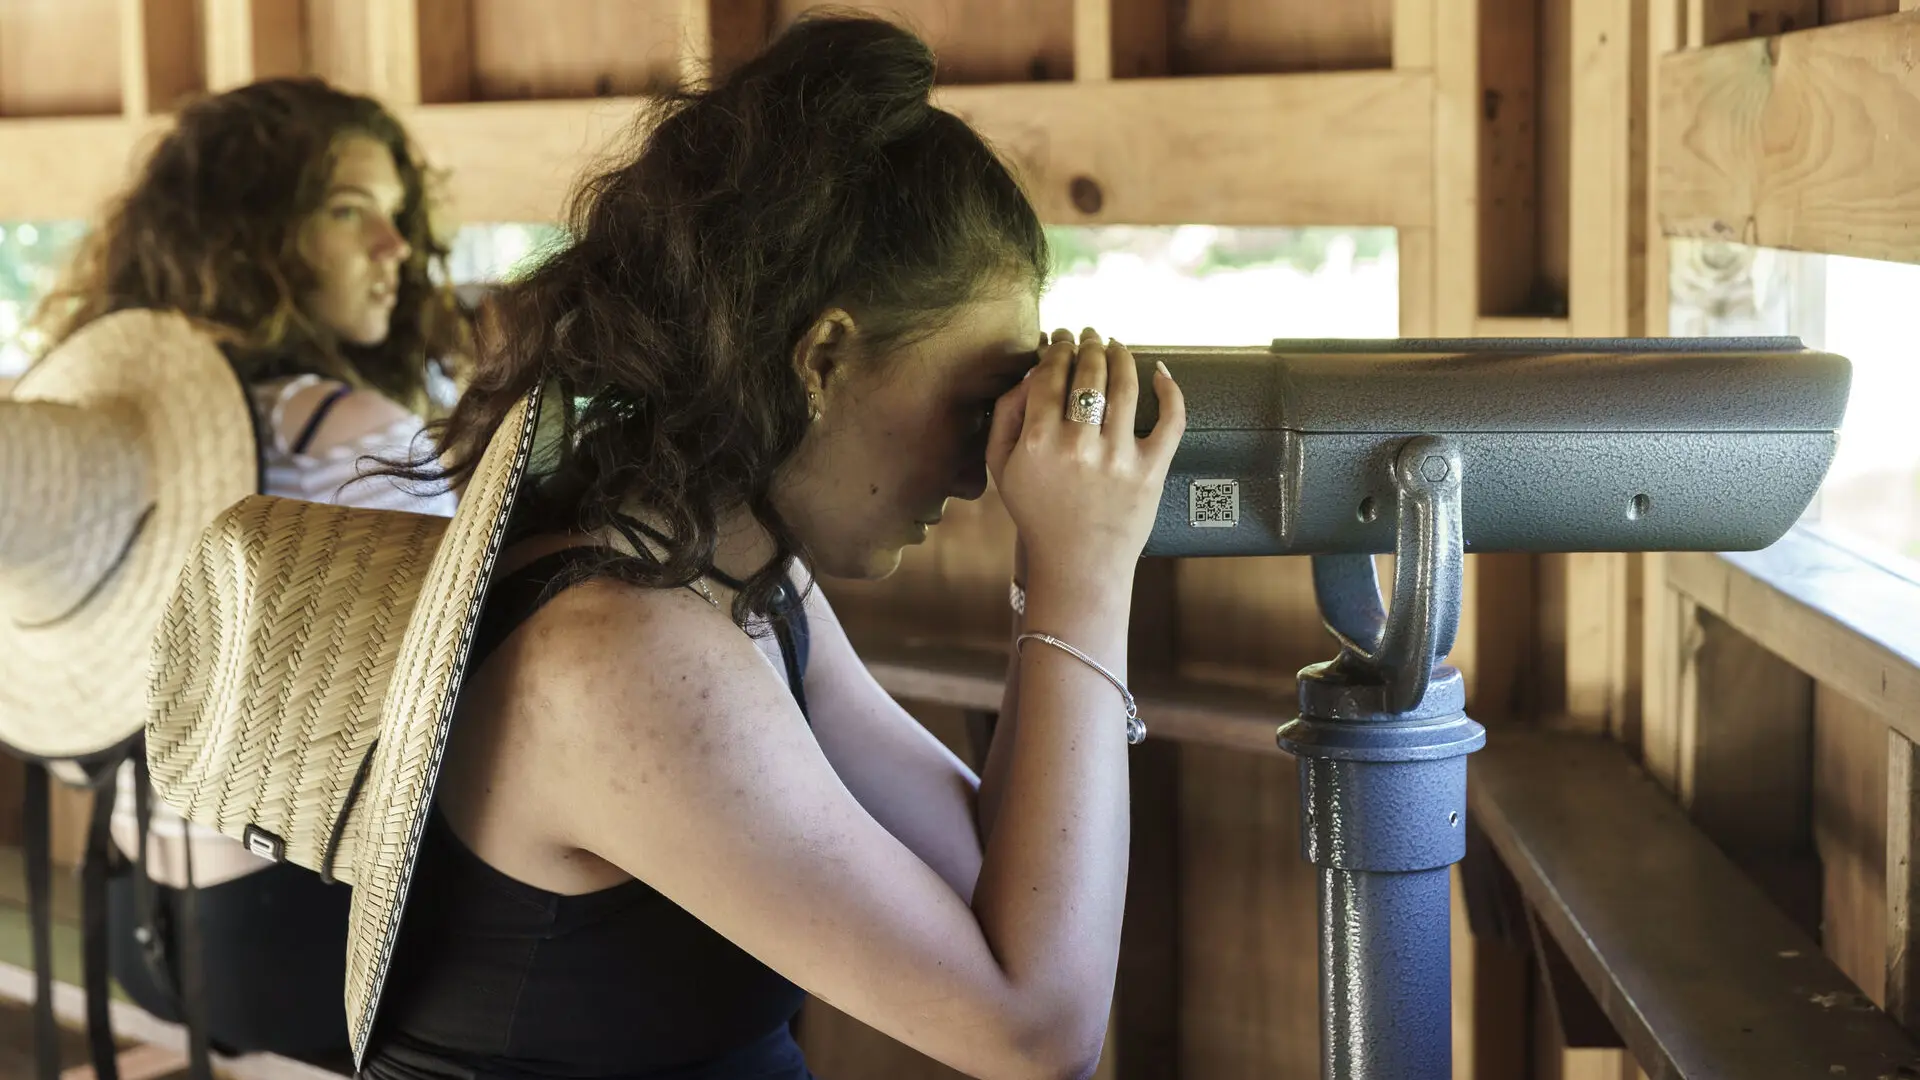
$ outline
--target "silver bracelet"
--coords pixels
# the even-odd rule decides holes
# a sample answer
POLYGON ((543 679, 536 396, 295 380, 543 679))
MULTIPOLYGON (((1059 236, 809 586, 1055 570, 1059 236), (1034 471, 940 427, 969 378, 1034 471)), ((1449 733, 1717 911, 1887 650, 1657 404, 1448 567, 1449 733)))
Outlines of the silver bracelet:
POLYGON ((1016 580, 1009 579, 1009 602, 1012 609, 1016 614, 1024 616, 1026 609, 1026 599, 1024 590, 1016 580))
POLYGON ((1019 635, 1015 640, 1016 652, 1027 639, 1036 639, 1061 650, 1076 658, 1100 674, 1118 690, 1124 701, 1126 717, 1126 739, 1131 746, 1143 742, 1146 734, 1146 727, 1139 715, 1134 697, 1125 685, 1102 665, 1074 646, 1050 634, 1039 632, 1027 632, 1019 635))

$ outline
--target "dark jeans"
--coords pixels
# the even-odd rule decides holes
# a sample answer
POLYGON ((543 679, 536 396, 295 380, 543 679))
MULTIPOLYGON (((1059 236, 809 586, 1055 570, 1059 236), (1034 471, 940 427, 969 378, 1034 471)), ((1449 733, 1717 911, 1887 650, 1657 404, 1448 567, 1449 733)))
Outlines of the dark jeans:
MULTIPOLYGON (((197 891, 199 937, 206 988, 205 1016, 209 1042, 220 1053, 269 1052, 351 1071, 344 998, 349 887, 324 883, 310 870, 284 863, 197 891)), ((167 984, 157 981, 135 936, 139 925, 132 872, 122 872, 109 881, 109 964, 113 977, 132 1000, 156 1017, 176 1023, 182 1020, 167 984)), ((178 956, 177 890, 154 885, 163 934, 171 926, 169 955, 178 956)))

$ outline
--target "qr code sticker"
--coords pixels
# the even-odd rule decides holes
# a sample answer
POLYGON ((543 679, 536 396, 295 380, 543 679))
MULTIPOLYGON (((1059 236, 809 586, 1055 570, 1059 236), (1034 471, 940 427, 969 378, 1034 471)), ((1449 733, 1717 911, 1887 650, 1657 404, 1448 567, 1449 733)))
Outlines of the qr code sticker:
POLYGON ((1191 481, 1189 490, 1190 526, 1197 528, 1230 528, 1237 525, 1239 516, 1238 481, 1233 479, 1197 479, 1191 481))

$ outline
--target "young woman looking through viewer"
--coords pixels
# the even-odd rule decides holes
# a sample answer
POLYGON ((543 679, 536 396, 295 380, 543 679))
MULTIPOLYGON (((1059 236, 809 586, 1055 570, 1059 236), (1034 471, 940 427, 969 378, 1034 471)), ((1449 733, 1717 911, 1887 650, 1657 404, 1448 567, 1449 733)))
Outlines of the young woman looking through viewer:
MULTIPOLYGON (((132 307, 183 312, 218 340, 253 395, 265 494, 448 515, 454 499, 410 490, 385 478, 361 476, 364 459, 416 453, 425 415, 436 411, 434 389, 470 347, 466 317, 429 268, 447 253, 430 228, 426 167, 399 121, 378 102, 302 78, 263 81, 189 103, 82 246, 36 315, 53 347, 97 318, 132 307)), ((124 872, 111 884, 112 973, 135 1001, 163 1018, 179 1020, 179 939, 152 965, 135 939, 142 927, 178 926, 175 888, 185 885, 189 843, 198 908, 197 931, 206 973, 206 1023, 213 1045, 226 1052, 267 1051, 337 1062, 346 1054, 340 962, 346 943, 347 891, 294 866, 268 864, 232 840, 155 807, 149 850, 157 911, 138 910, 143 893, 124 872)), ((131 766, 123 772, 112 826, 117 847, 130 860, 139 849, 131 766)))
POLYGON ((1181 392, 1163 370, 1152 379, 1161 419, 1146 439, 1133 434, 1139 383, 1128 351, 1092 333, 1040 335, 1036 311, 1048 259, 1039 219, 1007 169, 963 121, 930 105, 935 59, 911 33, 870 18, 808 18, 712 87, 665 101, 637 154, 585 183, 568 245, 497 297, 499 322, 444 438, 458 479, 522 395, 543 384, 567 435, 524 481, 475 641, 364 1071, 367 1077, 806 1077, 789 1025, 806 991, 969 1075, 1077 1078, 1093 1069, 1106 1025, 1119 943, 1128 843, 1126 716, 1109 674, 1124 681, 1131 582, 1184 421, 1181 392), (884 578, 940 518, 947 499, 980 497, 991 475, 1019 531, 1027 626, 1084 654, 1029 640, 1010 666, 1003 718, 980 778, 932 738, 873 681, 811 577, 884 578), (1076 389, 1104 393, 1105 417, 1068 413, 1076 389))

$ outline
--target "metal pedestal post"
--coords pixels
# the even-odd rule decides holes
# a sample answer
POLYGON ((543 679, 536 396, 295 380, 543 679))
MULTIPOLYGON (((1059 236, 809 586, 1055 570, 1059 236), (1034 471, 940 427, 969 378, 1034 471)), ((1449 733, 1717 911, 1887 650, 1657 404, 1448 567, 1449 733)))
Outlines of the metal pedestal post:
POLYGON ((1302 670, 1299 685, 1300 717, 1279 730, 1279 745, 1300 760, 1303 856, 1319 869, 1323 1075, 1331 1080, 1447 1080, 1451 1076, 1449 866, 1465 855, 1466 755, 1484 745, 1484 729, 1466 716, 1464 687, 1458 671, 1437 664, 1453 647, 1461 589, 1460 458, 1457 449, 1443 439, 1420 435, 1404 444, 1391 465, 1397 501, 1396 569, 1391 612, 1383 608, 1371 556, 1315 556, 1315 591, 1327 624, 1342 646, 1338 659, 1302 670))

